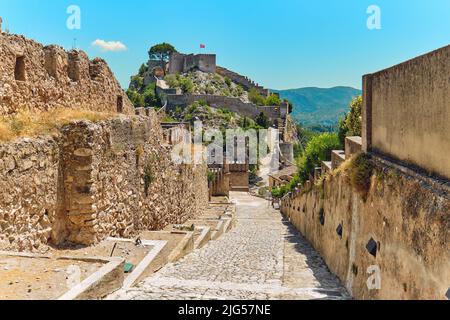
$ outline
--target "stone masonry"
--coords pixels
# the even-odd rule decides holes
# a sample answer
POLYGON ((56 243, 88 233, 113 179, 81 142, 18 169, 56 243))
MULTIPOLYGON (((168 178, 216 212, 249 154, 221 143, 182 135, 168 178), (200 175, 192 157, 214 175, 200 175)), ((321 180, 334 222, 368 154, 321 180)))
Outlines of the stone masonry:
POLYGON ((35 251, 48 244, 60 244, 67 241, 78 244, 89 245, 96 243, 109 236, 130 237, 142 230, 159 230, 171 223, 181 223, 201 212, 208 202, 207 167, 203 166, 177 165, 172 163, 170 156, 171 148, 163 145, 162 131, 155 113, 150 116, 122 116, 96 123, 81 121, 64 126, 57 137, 24 139, 0 145, 0 248, 24 251, 35 251))
POLYGON ((67 52, 61 47, 53 45, 45 46, 19 35, 0 33, 0 115, 15 113, 22 108, 45 111, 58 107, 78 108, 96 111, 118 112, 129 114, 134 114, 133 107, 131 103, 110 69, 104 60, 97 58, 91 61, 83 51, 74 50, 67 52))

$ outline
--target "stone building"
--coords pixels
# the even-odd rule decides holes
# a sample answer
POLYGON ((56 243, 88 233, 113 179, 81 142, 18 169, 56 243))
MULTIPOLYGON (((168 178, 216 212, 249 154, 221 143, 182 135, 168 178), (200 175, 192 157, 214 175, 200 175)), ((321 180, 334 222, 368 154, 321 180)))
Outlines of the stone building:
POLYGON ((168 69, 170 74, 184 73, 197 70, 207 73, 216 73, 216 54, 196 54, 198 55, 190 54, 183 54, 175 52, 171 54, 168 69))

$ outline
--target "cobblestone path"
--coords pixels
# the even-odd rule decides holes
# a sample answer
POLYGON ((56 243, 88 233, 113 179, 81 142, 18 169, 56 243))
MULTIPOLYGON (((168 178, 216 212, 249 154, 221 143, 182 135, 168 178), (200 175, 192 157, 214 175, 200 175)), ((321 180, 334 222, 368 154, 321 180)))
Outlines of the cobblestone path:
POLYGON ((242 193, 232 193, 231 198, 237 205, 237 225, 233 230, 199 250, 195 251, 176 263, 168 265, 133 289, 119 291, 108 299, 150 299, 154 300, 169 299, 204 299, 262 299, 345 299, 349 297, 337 278, 331 274, 322 259, 315 251, 288 222, 284 221, 279 212, 269 207, 267 201, 242 193))

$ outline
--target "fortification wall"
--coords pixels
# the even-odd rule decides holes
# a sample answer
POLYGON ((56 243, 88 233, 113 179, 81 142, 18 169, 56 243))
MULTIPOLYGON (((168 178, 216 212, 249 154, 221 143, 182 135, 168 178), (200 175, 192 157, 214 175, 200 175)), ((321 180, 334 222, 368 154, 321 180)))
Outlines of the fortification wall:
POLYGON ((130 237, 142 230, 160 230, 170 223, 181 223, 201 212, 208 205, 207 165, 190 166, 173 164, 170 157, 170 149, 162 145, 162 134, 156 114, 151 113, 150 117, 140 116, 121 116, 111 120, 94 123, 83 121, 70 124, 61 129, 60 135, 55 138, 44 138, 28 139, 0 145, 1 160, 0 165, 0 247, 6 249, 31 251, 47 244, 60 244, 66 241, 86 245, 93 244, 109 236, 130 237))
POLYGON ((247 77, 241 75, 237 73, 222 67, 217 66, 219 67, 216 68, 216 72, 224 77, 227 77, 234 82, 242 86, 245 90, 249 91, 250 89, 254 89, 258 90, 261 94, 262 95, 266 97, 270 94, 269 90, 257 84, 252 80, 247 77))
POLYGON ((187 55, 178 53, 172 53, 170 57, 169 66, 169 73, 172 74, 180 73, 185 73, 196 69, 207 73, 216 73, 216 54, 196 54, 198 55, 191 54, 187 55))
POLYGON ((91 61, 84 52, 73 50, 69 52, 58 46, 44 46, 23 36, 0 33, 0 115, 11 114, 22 108, 28 108, 34 110, 48 110, 57 107, 79 108, 97 111, 119 112, 133 114, 135 110, 104 60, 97 58, 91 61))
POLYGON ((364 77, 364 134, 364 150, 378 152, 419 167, 430 173, 437 174, 450 180, 450 137, 448 130, 450 119, 450 53, 450 46, 448 46, 393 67, 364 77))
POLYGON ((235 113, 245 116, 255 118, 262 112, 266 115, 271 122, 275 123, 276 120, 280 118, 280 107, 258 106, 251 103, 244 103, 239 98, 235 98, 223 96, 207 95, 172 95, 167 95, 168 106, 168 110, 175 111, 176 107, 185 107, 196 101, 203 100, 207 102, 211 106, 217 108, 223 107, 235 113))
POLYGON ((283 213, 322 256, 333 273, 337 275, 356 299, 444 299, 450 283, 450 253, 448 246, 450 239, 450 201, 448 195, 415 178, 380 164, 375 164, 376 169, 370 179, 370 187, 365 198, 349 181, 350 171, 341 170, 327 177, 321 185, 313 186, 309 184, 282 200, 281 209, 283 213), (374 271, 378 268, 382 286, 378 289, 370 290, 366 283, 374 284, 374 271), (375 256, 369 253, 366 247, 372 238, 375 245, 375 256))

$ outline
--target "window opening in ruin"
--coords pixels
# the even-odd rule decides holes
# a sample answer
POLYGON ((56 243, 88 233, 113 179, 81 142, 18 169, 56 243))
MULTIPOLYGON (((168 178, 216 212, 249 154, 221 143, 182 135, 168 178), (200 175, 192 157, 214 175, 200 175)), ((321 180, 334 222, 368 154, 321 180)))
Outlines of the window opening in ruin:
POLYGON ((16 57, 15 72, 15 80, 20 81, 24 81, 26 80, 25 63, 25 57, 23 56, 18 56, 20 57, 16 57))
POLYGON ((340 238, 342 239, 343 233, 343 227, 341 223, 336 230, 337 233, 340 238))
POLYGON ((122 113, 123 111, 123 98, 122 96, 118 96, 117 99, 117 111, 118 113, 122 113))
POLYGON ((378 246, 377 242, 372 238, 371 238, 366 247, 367 251, 373 256, 375 257, 377 256, 378 246))
POLYGON ((323 207, 320 211, 320 214, 319 219, 322 226, 324 226, 325 222, 325 213, 323 207))

